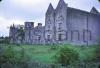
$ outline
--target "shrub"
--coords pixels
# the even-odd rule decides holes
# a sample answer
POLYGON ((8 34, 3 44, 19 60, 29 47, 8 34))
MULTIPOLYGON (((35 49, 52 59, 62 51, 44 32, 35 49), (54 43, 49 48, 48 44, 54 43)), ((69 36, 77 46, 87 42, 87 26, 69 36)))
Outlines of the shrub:
POLYGON ((51 45, 50 50, 56 50, 60 47, 55 45, 53 46, 52 47, 51 45))
POLYGON ((26 65, 26 64, 29 59, 29 57, 25 55, 24 49, 23 48, 19 51, 14 50, 13 46, 9 46, 9 48, 8 46, 6 50, 6 47, 2 52, 2 54, 0 54, 0 66, 3 67, 1 66, 5 67, 3 66, 4 64, 6 68, 6 64, 7 66, 12 65, 13 65, 13 68, 14 68, 15 65, 21 65, 21 67, 22 68, 24 68, 22 66, 25 65, 26 65))
POLYGON ((92 61, 99 62, 100 62, 100 46, 96 46, 95 50, 94 51, 93 58, 92 56, 92 61))
POLYGON ((68 68, 98 68, 98 64, 100 63, 90 62, 84 62, 80 61, 82 62, 78 61, 80 62, 76 62, 68 66, 68 68))
POLYGON ((66 46, 62 46, 56 55, 57 60, 56 58, 57 62, 58 63, 59 63, 63 65, 64 66, 66 66, 72 63, 77 60, 78 60, 79 56, 77 52, 72 49, 71 49, 66 46))

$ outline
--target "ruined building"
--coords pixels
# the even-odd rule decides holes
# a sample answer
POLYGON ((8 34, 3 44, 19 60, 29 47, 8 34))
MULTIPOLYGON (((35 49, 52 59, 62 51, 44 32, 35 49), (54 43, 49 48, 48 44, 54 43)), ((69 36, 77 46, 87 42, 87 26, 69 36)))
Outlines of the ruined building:
POLYGON ((41 23, 37 23, 39 24, 35 27, 34 26, 34 22, 25 22, 25 43, 30 44, 44 44, 45 43, 44 34, 45 33, 44 30, 44 25, 43 27, 41 23))
MULTIPOLYGON (((54 9, 52 5, 50 4, 45 15, 45 26, 42 26, 41 22, 40 24, 39 22, 38 26, 34 27, 34 23, 32 22, 25 22, 24 32, 25 31, 24 43, 33 44, 52 44, 67 43, 79 45, 82 45, 97 44, 99 40, 100 34, 100 14, 97 10, 97 9, 93 7, 90 12, 85 11, 69 7, 68 8, 68 4, 65 3, 64 0, 60 0, 56 8, 54 9)), ((11 34, 15 33, 13 31, 12 29, 12 33, 11 34)), ((13 39, 13 36, 12 37, 13 39)))
POLYGON ((17 44, 24 43, 24 36, 25 38, 24 33, 24 29, 23 25, 14 25, 14 24, 10 26, 9 36, 10 38, 10 43, 16 43, 17 44))

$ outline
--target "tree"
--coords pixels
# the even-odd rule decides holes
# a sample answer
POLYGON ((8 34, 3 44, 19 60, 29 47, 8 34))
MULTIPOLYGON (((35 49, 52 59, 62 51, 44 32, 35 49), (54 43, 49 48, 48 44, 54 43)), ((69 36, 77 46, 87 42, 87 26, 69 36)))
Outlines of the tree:
POLYGON ((29 56, 26 55, 24 48, 21 48, 20 52, 19 50, 18 52, 15 48, 14 50, 14 46, 9 46, 6 48, 0 47, 0 67, 2 68, 6 68, 4 67, 9 68, 15 68, 14 66, 18 65, 17 66, 19 65, 19 67, 15 67, 17 68, 21 67, 19 68, 25 68, 26 67, 27 68, 27 63, 30 59, 29 56), (8 66, 12 65, 11 66, 13 67, 6 67, 8 66))
POLYGON ((70 65, 72 63, 78 60, 79 58, 79 54, 75 51, 74 50, 69 48, 66 46, 62 46, 56 55, 57 61, 57 63, 59 63, 63 65, 64 66, 70 65))
POLYGON ((100 0, 98 0, 99 1, 100 3, 100 0))
POLYGON ((0 37, 0 44, 9 44, 10 41, 9 37, 0 37))

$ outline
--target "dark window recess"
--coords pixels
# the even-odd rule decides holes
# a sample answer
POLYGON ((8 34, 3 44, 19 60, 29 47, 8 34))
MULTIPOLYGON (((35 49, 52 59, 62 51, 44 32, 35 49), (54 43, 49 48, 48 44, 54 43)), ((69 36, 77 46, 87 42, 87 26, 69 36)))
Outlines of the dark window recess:
POLYGON ((74 41, 79 41, 80 39, 80 34, 78 30, 75 30, 71 31, 71 40, 74 41))
POLYGON ((61 41, 62 41, 62 34, 59 34, 58 36, 58 40, 61 41))
POLYGON ((68 40, 68 32, 66 32, 66 40, 68 40))
POLYGON ((59 27, 58 29, 61 30, 62 23, 58 23, 59 27))
POLYGON ((86 42, 92 40, 91 31, 87 30, 84 30, 83 33, 83 41, 86 42))
POLYGON ((41 36, 38 36, 38 40, 40 41, 41 40, 41 36))
POLYGON ((47 40, 50 41, 50 35, 47 35, 47 40))

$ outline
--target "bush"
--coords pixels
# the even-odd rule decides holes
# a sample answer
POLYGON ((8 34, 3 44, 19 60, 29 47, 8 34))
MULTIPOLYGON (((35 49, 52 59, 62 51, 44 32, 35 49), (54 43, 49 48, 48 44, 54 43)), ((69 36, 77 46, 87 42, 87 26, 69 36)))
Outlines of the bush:
POLYGON ((10 38, 8 37, 0 37, 0 44, 9 44, 10 42, 10 38))
POLYGON ((96 46, 95 50, 94 51, 93 58, 92 56, 92 61, 99 62, 100 62, 100 46, 96 46))
POLYGON ((80 61, 82 62, 78 61, 80 62, 76 62, 68 66, 68 68, 98 68, 100 66, 98 64, 100 63, 90 62, 84 62, 80 61))
POLYGON ((51 52, 52 50, 56 50, 60 47, 56 45, 53 46, 50 47, 51 52))
MULTIPOLYGON (((11 64, 13 68, 14 68, 15 65, 20 65, 21 67, 22 68, 24 67, 21 66, 25 65, 26 65, 27 61, 29 60, 28 56, 26 56, 23 48, 19 51, 14 50, 13 46, 10 46, 2 50, 2 53, 0 55, 0 67, 4 66, 2 67, 8 67, 10 65, 11 66, 11 64)), ((11 68, 12 67, 10 67, 10 68, 11 68)))
POLYGON ((66 46, 62 46, 56 55, 57 60, 56 58, 57 62, 58 63, 59 63, 63 65, 64 66, 66 66, 74 62, 75 61, 77 61, 79 57, 78 53, 72 49, 71 49, 66 46))

